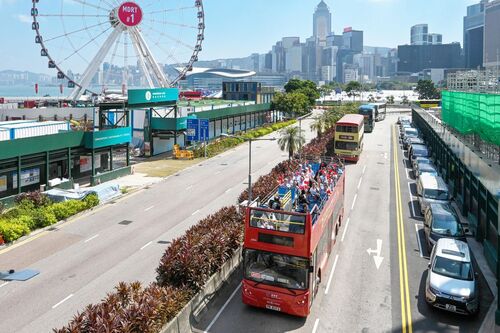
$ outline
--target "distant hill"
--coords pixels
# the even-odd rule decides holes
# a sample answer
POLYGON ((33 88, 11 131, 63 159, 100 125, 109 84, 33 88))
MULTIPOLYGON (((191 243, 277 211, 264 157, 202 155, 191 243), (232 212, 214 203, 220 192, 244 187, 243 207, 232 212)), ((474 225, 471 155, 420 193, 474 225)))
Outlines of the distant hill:
POLYGON ((29 85, 37 83, 42 84, 48 84, 52 83, 53 78, 49 75, 45 74, 35 73, 27 71, 8 70, 0 71, 0 85, 29 85))

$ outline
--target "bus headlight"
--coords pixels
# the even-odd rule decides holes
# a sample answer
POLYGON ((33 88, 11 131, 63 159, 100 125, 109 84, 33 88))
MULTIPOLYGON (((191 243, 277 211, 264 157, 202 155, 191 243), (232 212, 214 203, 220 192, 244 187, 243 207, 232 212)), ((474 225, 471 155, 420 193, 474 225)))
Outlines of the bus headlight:
POLYGON ((296 304, 300 306, 304 306, 307 305, 307 301, 308 297, 307 295, 302 295, 304 296, 300 296, 296 301, 296 304))

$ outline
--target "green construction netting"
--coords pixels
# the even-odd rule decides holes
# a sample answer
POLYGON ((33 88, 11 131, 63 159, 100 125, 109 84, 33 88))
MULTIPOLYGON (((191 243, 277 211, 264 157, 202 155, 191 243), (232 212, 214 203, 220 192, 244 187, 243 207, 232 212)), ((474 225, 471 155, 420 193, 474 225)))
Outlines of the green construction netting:
POLYGON ((442 117, 444 122, 458 131, 463 134, 478 134, 483 140, 500 146, 500 95, 443 91, 442 94, 442 117))

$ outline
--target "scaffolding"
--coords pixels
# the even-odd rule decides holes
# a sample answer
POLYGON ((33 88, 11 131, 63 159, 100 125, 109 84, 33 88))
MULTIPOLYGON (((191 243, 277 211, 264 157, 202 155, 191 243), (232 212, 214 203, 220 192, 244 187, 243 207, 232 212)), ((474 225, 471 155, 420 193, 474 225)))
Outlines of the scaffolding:
POLYGON ((475 92, 476 93, 493 93, 497 94, 500 93, 500 89, 499 81, 500 77, 499 68, 494 69, 480 70, 462 71, 448 74, 447 79, 447 87, 449 91, 475 92))

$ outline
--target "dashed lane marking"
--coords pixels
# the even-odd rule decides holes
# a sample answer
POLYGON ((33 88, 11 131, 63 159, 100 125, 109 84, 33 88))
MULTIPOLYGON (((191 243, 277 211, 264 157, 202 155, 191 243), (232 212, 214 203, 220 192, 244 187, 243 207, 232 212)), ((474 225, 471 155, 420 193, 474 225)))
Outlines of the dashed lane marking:
POLYGON ((346 222, 346 223, 343 234, 341 240, 341 242, 343 242, 346 235, 347 230, 349 225, 350 219, 349 217, 346 222))
POLYGON ((100 234, 97 234, 85 240, 84 243, 90 242, 92 240, 100 236, 98 235, 100 234))
POLYGON ((63 303, 70 299, 70 298, 74 296, 74 294, 71 294, 69 295, 65 298, 56 304, 52 306, 52 309, 54 309, 61 305, 63 303))
POLYGON ((325 295, 327 295, 329 291, 331 284, 332 280, 336 267, 339 255, 337 254, 334 261, 332 268, 327 284, 325 291, 325 295))
POLYGON ((204 333, 208 333, 209 331, 218 319, 227 306, 234 297, 236 294, 240 289, 242 285, 241 281, 237 287, 226 301, 222 307, 217 313, 216 315, 205 330, 204 333))

